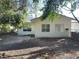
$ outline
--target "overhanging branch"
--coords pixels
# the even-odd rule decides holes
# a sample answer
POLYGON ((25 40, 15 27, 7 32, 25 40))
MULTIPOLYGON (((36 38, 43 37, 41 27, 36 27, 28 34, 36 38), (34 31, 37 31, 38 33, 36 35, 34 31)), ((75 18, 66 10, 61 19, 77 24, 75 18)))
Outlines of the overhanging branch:
MULTIPOLYGON (((65 9, 65 10, 70 11, 77 22, 79 23, 79 21, 75 15, 74 16, 73 9, 72 11, 69 7, 65 6, 66 7, 70 10, 65 9)), ((64 9, 64 8, 63 7, 63 9, 64 9)))
POLYGON ((79 23, 79 21, 72 11, 71 12, 76 21, 79 23))

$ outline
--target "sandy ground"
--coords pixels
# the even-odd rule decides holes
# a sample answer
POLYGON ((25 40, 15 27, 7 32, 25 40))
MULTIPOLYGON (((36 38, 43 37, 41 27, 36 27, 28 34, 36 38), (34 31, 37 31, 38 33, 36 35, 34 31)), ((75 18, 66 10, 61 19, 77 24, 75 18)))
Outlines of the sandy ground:
POLYGON ((3 35, 5 36, 0 36, 0 54, 1 58, 0 59, 2 58, 2 54, 5 53, 5 55, 6 59, 13 59, 11 58, 16 59, 47 59, 45 58, 50 59, 79 59, 79 42, 75 40, 69 39, 39 39, 31 38, 26 36, 22 36, 8 35, 3 35))

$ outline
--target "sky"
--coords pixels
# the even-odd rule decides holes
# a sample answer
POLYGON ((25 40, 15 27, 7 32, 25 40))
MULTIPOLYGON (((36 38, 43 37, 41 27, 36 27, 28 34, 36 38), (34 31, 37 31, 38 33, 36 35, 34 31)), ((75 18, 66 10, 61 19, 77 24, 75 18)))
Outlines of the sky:
MULTIPOLYGON (((34 11, 36 10, 31 8, 33 7, 32 4, 32 0, 29 0, 29 14, 28 18, 30 19, 35 18, 35 13, 37 12, 37 13, 38 18, 41 14, 42 16, 42 12, 39 11, 34 11)), ((64 10, 66 9, 60 9, 62 10, 62 14, 72 18, 74 18, 70 12, 71 11, 64 10)), ((74 11, 74 15, 79 19, 79 9, 77 9, 74 11)), ((38 8, 41 6, 42 8, 43 6, 43 2, 44 1, 40 0, 40 5, 39 3, 38 8)), ((70 7, 70 4, 68 4, 68 7, 70 7)))
MULTIPOLYGON (((70 11, 66 11, 65 9, 62 9, 63 15, 65 15, 69 17, 72 17, 73 19, 72 13, 71 15, 70 11)), ((74 15, 79 19, 79 9, 77 9, 74 11, 74 15)))
MULTIPOLYGON (((63 13, 62 14, 72 18, 74 18, 72 14, 70 12, 63 9, 62 10, 63 13)), ((79 19, 79 9, 78 9, 74 11, 74 15, 79 19)))

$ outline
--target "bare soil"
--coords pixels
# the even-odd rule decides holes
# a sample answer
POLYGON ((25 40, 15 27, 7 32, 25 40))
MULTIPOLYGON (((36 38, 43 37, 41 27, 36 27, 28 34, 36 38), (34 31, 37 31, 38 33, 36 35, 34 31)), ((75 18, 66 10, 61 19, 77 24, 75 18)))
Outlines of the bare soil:
POLYGON ((55 39, 51 38, 50 40, 50 38, 40 39, 31 38, 27 36, 23 36, 11 35, 3 35, 1 36, 0 37, 0 59, 6 58, 7 59, 79 59, 79 42, 76 38, 76 41, 75 39, 71 39, 65 38, 55 39))

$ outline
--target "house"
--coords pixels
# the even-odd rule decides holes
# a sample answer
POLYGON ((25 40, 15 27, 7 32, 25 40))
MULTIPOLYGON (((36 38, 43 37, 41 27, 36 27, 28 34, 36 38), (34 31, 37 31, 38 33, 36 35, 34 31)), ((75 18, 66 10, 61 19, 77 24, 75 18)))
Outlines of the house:
POLYGON ((72 20, 71 23, 71 32, 79 32, 79 24, 76 20, 72 20))
MULTIPOLYGON (((50 21, 47 17, 45 21, 44 19, 42 22, 41 17, 33 19, 31 22, 32 27, 31 25, 31 31, 26 30, 28 29, 23 28, 18 30, 18 34, 21 35, 34 34, 36 38, 37 37, 71 37, 71 29, 72 29, 73 32, 74 27, 76 28, 74 25, 73 27, 73 23, 71 28, 71 26, 71 22, 72 18, 67 17, 63 15, 60 15, 60 17, 52 21, 50 21)), ((16 7, 16 8, 25 7, 26 5, 26 0, 14 0, 14 4, 13 7, 17 6, 16 7), (16 2, 16 3, 15 4, 15 2, 16 2)), ((35 10, 34 14, 36 12, 35 10)), ((31 0, 29 0, 29 1, 30 1, 31 0)), ((32 5, 31 6, 32 8, 32 5)), ((33 11, 32 10, 32 12, 33 12, 33 11)))
POLYGON ((32 19, 31 24, 32 26, 31 25, 32 31, 32 33, 36 36, 34 37, 39 37, 37 38, 42 37, 71 37, 71 22, 72 18, 67 17, 63 15, 60 15, 60 17, 52 21, 49 20, 49 18, 44 19, 46 20, 41 20, 41 17, 33 19, 32 19))
POLYGON ((31 23, 31 28, 29 31, 28 28, 24 29, 26 28, 19 29, 17 33, 19 34, 17 35, 25 35, 34 34, 36 38, 41 38, 45 37, 46 39, 46 37, 50 38, 54 37, 58 38, 56 37, 60 38, 58 37, 71 37, 71 24, 72 26, 71 21, 72 20, 74 19, 63 15, 60 15, 58 18, 54 19, 52 20, 54 21, 50 21, 49 18, 44 19, 46 20, 41 20, 41 17, 36 18, 31 20, 30 25, 31 23))

